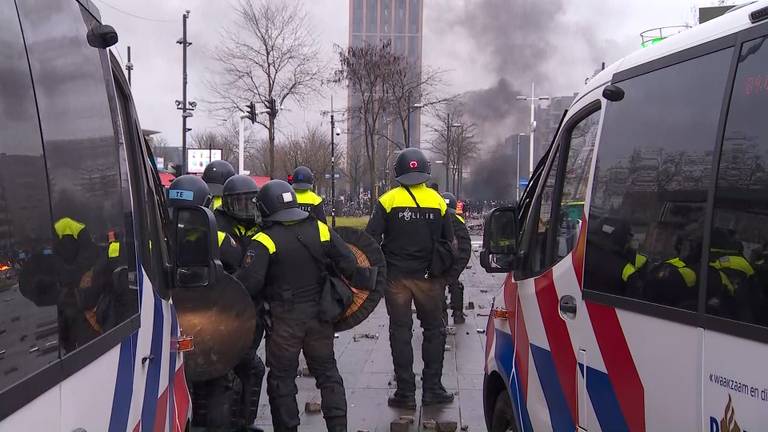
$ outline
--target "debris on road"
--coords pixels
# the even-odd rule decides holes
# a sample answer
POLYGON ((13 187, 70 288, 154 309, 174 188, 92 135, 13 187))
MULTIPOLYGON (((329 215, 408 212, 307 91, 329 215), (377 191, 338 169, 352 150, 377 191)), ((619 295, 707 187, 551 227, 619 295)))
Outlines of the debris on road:
POLYGON ((400 420, 404 420, 411 424, 414 424, 415 422, 415 418, 416 417, 403 415, 404 416, 400 416, 400 420))
POLYGON ((474 310, 475 307, 474 302, 471 301, 466 305, 465 310, 474 310))
POLYGON ((430 419, 422 422, 422 425, 424 429, 428 429, 432 430, 436 429, 437 425, 437 422, 434 420, 430 419))
POLYGON ((488 293, 488 290, 486 289, 480 289, 479 292, 482 293, 488 293))
POLYGON ((484 309, 485 309, 485 305, 481 304, 480 304, 476 307, 481 310, 484 309))
POLYGON ((297 375, 299 377, 312 377, 312 375, 308 367, 306 366, 305 366, 298 370, 297 375))
POLYGON ((461 431, 465 432, 469 431, 469 425, 465 425, 467 424, 461 426, 461 431))
POLYGON ((486 329, 484 328, 477 328, 476 331, 478 334, 484 334, 486 331, 486 329))
POLYGON ((337 339, 341 336, 337 333, 335 333, 334 336, 335 339, 337 339))
POLYGON ((317 413, 321 412, 321 405, 319 402, 307 401, 305 405, 305 412, 310 413, 317 413))
POLYGON ((369 333, 358 333, 360 334, 355 334, 353 337, 353 342, 357 342, 362 339, 366 339, 377 340, 379 339, 379 334, 369 333))
POLYGON ((442 421, 442 420, 437 422, 437 431, 440 432, 454 432, 458 429, 458 425, 456 421, 442 421))
POLYGON ((399 419, 395 419, 397 420, 393 420, 390 424, 390 432, 409 432, 410 430, 410 424, 407 420, 399 419))
POLYGON ((452 351, 452 346, 448 345, 445 345, 444 350, 444 351, 449 352, 447 351, 452 351))
POLYGON ((476 316, 481 317, 488 317, 489 315, 489 313, 484 312, 480 312, 476 314, 476 316))
POLYGON ((456 328, 452 326, 447 326, 446 329, 448 335, 455 335, 456 333, 456 328))

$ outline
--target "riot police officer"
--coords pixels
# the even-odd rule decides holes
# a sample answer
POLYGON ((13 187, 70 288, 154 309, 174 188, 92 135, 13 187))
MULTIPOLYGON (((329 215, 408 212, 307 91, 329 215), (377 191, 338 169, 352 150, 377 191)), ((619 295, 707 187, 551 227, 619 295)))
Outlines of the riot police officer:
POLYGON ((445 294, 445 283, 433 268, 433 258, 438 249, 438 243, 451 243, 453 238, 451 221, 448 217, 446 204, 440 194, 425 184, 430 178, 429 162, 420 149, 408 148, 399 153, 394 167, 396 179, 400 185, 388 191, 379 198, 366 230, 375 239, 381 242, 387 264, 388 286, 385 297, 390 323, 389 332, 397 389, 387 402, 390 406, 415 410, 415 376, 413 368, 412 325, 412 302, 423 329, 422 353, 424 362, 422 404, 428 405, 452 402, 454 395, 446 391, 441 382, 446 336, 446 324, 444 320, 445 294))
POLYGON ((255 199, 258 193, 258 187, 254 179, 245 175, 234 175, 226 181, 222 190, 222 205, 214 211, 218 226, 223 230, 233 236, 242 248, 244 254, 248 247, 251 239, 260 229, 261 217, 255 199))
POLYGON ((210 207, 212 211, 220 207, 222 203, 223 187, 226 181, 231 177, 235 175, 235 170, 229 162, 222 160, 217 160, 211 162, 205 167, 202 178, 208 185, 212 196, 210 207))
POLYGON ((457 199, 451 192, 445 192, 441 194, 445 200, 448 210, 449 218, 451 219, 455 241, 454 242, 456 253, 453 267, 446 277, 450 298, 450 303, 454 324, 461 324, 465 323, 465 316, 463 312, 463 299, 464 287, 459 278, 469 261, 471 256, 471 239, 463 217, 457 208, 457 199))
POLYGON ((294 170, 292 178, 293 183, 292 185, 297 197, 299 208, 309 213, 322 222, 326 223, 326 216, 323 207, 323 199, 312 190, 314 180, 314 176, 311 170, 304 166, 299 166, 294 170))
POLYGON ((296 431, 299 424, 299 413, 296 399, 297 389, 295 381, 301 350, 321 392, 321 406, 328 430, 333 432, 346 431, 347 410, 344 386, 334 358, 334 331, 332 323, 321 319, 319 301, 325 278, 325 269, 321 262, 331 261, 341 274, 357 286, 368 286, 367 270, 358 268, 356 260, 347 246, 334 231, 299 208, 294 191, 286 181, 272 180, 261 189, 258 199, 262 215, 269 224, 253 238, 253 242, 247 253, 239 278, 253 296, 264 296, 268 304, 272 324, 267 336, 266 359, 270 369, 267 379, 267 393, 269 397, 273 424, 276 431, 296 431))

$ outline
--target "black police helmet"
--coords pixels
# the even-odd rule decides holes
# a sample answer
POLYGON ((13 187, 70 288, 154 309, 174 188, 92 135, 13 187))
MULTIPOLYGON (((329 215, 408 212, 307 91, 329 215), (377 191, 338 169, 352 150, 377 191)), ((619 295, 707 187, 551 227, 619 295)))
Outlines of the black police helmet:
POLYGON ((457 199, 455 195, 449 192, 445 192, 441 194, 445 201, 449 209, 456 211, 457 207, 457 199))
POLYGON ((401 184, 407 186, 424 183, 430 179, 430 165, 425 155, 421 150, 414 148, 409 148, 400 152, 395 163, 394 171, 396 180, 401 184))
POLYGON ((209 186, 212 195, 217 196, 222 196, 223 184, 231 177, 235 175, 235 170, 229 162, 222 160, 217 160, 209 163, 205 168, 202 178, 209 186))
POLYGON ((256 182, 251 177, 244 175, 234 175, 225 182, 223 189, 223 193, 222 206, 225 212, 236 219, 245 222, 253 223, 257 221, 258 211, 258 207, 255 199, 259 191, 256 182))
POLYGON ((211 199, 211 194, 208 186, 200 177, 193 175, 182 175, 171 182, 168 191, 169 206, 173 208, 199 206, 207 207, 210 203, 211 199))
POLYGON ((269 221, 284 222, 291 222, 305 219, 310 214, 298 208, 295 191, 287 182, 280 180, 272 180, 265 184, 259 193, 258 200, 262 214, 265 220, 269 221))
POLYGON ((307 167, 303 166, 299 166, 294 170, 292 179, 293 183, 292 185, 295 190, 307 190, 311 189, 314 182, 314 177, 312 171, 307 167))

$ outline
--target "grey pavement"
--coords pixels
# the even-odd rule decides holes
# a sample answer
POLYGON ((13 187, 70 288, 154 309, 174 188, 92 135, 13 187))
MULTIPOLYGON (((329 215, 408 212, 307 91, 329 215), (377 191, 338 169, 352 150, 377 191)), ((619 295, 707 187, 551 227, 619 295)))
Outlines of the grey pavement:
MULTIPOLYGON (((475 243, 469 269, 465 270, 461 278, 465 287, 465 305, 470 302, 474 303, 474 310, 466 310, 467 318, 466 324, 455 326, 455 335, 448 334, 447 345, 451 347, 445 353, 443 384, 448 390, 456 393, 456 400, 451 404, 435 407, 422 407, 417 392, 417 411, 393 409, 387 406, 387 398, 393 391, 393 369, 389 344, 388 327, 388 318, 383 300, 367 320, 355 328, 338 334, 335 344, 336 357, 344 382, 347 394, 349 431, 390 432, 390 422, 404 416, 411 416, 415 420, 408 431, 437 430, 424 428, 424 421, 457 422, 457 430, 474 431, 485 431, 482 403, 482 390, 485 344, 485 335, 477 330, 485 330, 491 297, 499 290, 504 275, 489 275, 480 267, 475 243)), ((297 398, 301 415, 300 431, 325 431, 322 414, 305 412, 306 402, 320 402, 320 393, 315 387, 314 378, 301 376, 296 379, 299 393, 297 398)), ((414 313, 414 370, 417 375, 417 388, 422 367, 421 350, 422 332, 414 313)), ((268 431, 272 431, 267 394, 263 389, 256 425, 268 431)), ((479 242, 479 238, 473 236, 473 243, 479 242)), ((306 366, 302 357, 301 367, 306 366)), ((263 346, 260 352, 263 359, 263 346)))

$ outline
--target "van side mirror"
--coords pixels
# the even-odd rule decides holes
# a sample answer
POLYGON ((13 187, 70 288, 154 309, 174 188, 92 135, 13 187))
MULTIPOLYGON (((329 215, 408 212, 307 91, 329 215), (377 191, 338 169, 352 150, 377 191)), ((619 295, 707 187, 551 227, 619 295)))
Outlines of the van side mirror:
POLYGON ((609 84, 604 88, 602 93, 603 97, 609 101, 613 102, 617 102, 623 100, 625 94, 624 90, 620 87, 613 84, 609 84))
POLYGON ((519 233, 517 207, 501 207, 491 211, 485 220, 482 247, 480 258, 481 266, 489 273, 505 273, 514 270, 518 259, 517 241, 519 233))
POLYGON ((175 208, 173 212, 174 236, 174 251, 175 263, 174 276, 175 286, 181 288, 204 287, 214 283, 223 272, 223 267, 220 261, 215 217, 209 209, 199 206, 184 208, 175 208))
POLYGON ((89 45, 94 48, 105 49, 115 45, 118 41, 118 35, 116 31, 112 26, 103 24, 97 24, 89 29, 86 36, 89 45))

